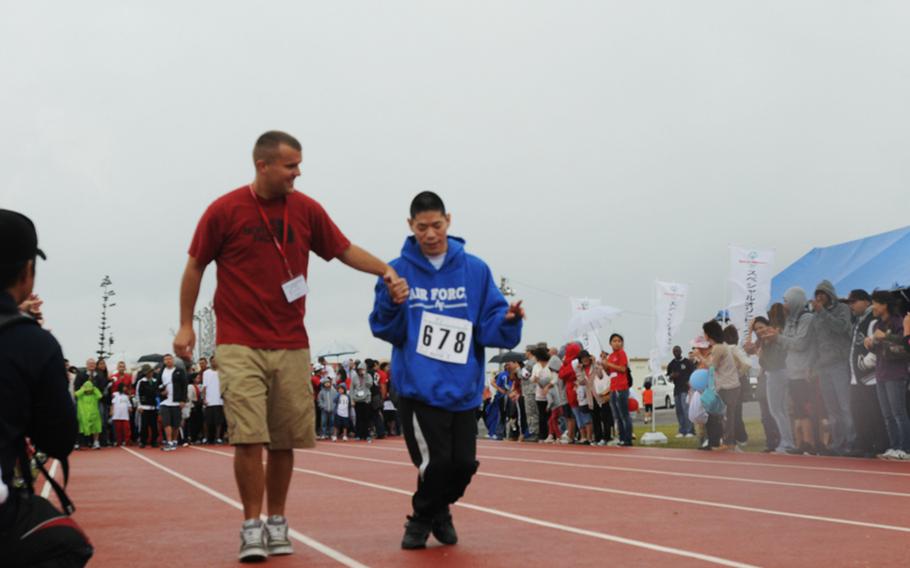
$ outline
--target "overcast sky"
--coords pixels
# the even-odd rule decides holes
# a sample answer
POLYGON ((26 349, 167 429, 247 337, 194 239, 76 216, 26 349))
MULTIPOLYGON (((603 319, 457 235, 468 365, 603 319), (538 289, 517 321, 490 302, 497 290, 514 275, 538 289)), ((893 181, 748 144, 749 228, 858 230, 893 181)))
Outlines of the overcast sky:
MULTIPOLYGON (((46 318, 70 359, 81 362, 96 349, 102 278, 111 275, 117 295, 111 321, 117 344, 131 356, 170 350, 172 330, 178 327, 178 287, 191 235, 207 203, 252 179, 251 146, 261 131, 283 128, 304 144, 304 168, 296 187, 321 202, 350 238, 384 259, 396 257, 405 238, 408 201, 423 188, 440 192, 453 214, 452 234, 467 238, 468 248, 509 279, 529 312, 523 341, 563 342, 571 296, 590 296, 629 311, 606 330, 625 332, 629 354, 646 355, 654 343, 650 313, 654 278, 690 284, 689 320, 678 338, 685 342, 724 303, 729 244, 776 249, 780 270, 814 246, 831 244, 907 225, 906 199, 910 165, 910 6, 905 2, 528 2, 49 2, 5 2, 0 15, 0 165, 0 206, 21 211, 35 220, 48 261, 38 266, 38 292, 44 297, 46 318)), ((365 355, 386 356, 390 349, 369 334, 373 278, 317 258, 311 263, 307 323, 314 350, 335 339, 352 343, 365 355)), ((206 274, 202 302, 214 293, 213 266, 206 274)))

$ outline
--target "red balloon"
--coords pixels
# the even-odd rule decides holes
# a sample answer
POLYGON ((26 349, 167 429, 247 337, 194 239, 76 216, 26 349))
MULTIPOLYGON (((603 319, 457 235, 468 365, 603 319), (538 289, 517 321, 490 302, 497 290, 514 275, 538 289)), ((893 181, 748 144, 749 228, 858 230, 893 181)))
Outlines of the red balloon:
POLYGON ((639 404, 637 400, 633 398, 629 398, 628 403, 630 412, 636 412, 639 408, 639 404))

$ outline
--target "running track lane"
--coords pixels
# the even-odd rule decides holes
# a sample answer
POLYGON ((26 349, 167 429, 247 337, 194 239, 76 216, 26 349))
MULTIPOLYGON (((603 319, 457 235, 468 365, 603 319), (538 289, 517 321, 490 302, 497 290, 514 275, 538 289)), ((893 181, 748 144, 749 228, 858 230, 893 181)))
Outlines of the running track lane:
MULTIPOLYGON (((695 542, 720 556, 758 564, 787 565, 801 559, 793 556, 793 550, 807 550, 813 559, 843 566, 847 560, 855 560, 858 565, 902 565, 903 549, 910 540, 907 514, 898 512, 899 524, 880 527, 854 526, 833 523, 828 519, 794 518, 740 510, 728 510, 687 503, 660 503, 642 496, 600 494, 595 489, 597 485, 635 490, 637 475, 621 474, 611 475, 598 484, 596 475, 531 464, 511 463, 504 466, 482 458, 480 474, 470 488, 466 499, 504 507, 529 506, 522 510, 530 515, 540 510, 562 515, 561 520, 567 523, 590 517, 575 509, 575 503, 582 498, 581 508, 601 512, 592 519, 595 531, 606 526, 612 533, 641 539, 643 526, 667 527, 648 534, 647 540, 672 546, 679 542, 679 525, 686 526, 685 544, 691 548, 695 542), (612 521, 617 516, 634 521, 617 525, 612 521), (515 477, 536 478, 536 483, 520 481, 515 477), (739 533, 731 531, 730 527, 742 527, 739 533), (817 550, 807 547, 807 543, 815 543, 817 550), (745 557, 734 555, 745 552, 745 557)), ((320 444, 316 451, 343 455, 338 461, 357 461, 348 458, 379 460, 364 463, 373 464, 390 461, 389 467, 412 468, 405 453, 397 457, 381 451, 386 445, 354 445, 344 446, 320 444)), ((708 497, 709 502, 733 503, 745 500, 744 507, 761 507, 765 498, 754 493, 770 491, 765 488, 746 492, 719 484, 708 497)), ((806 501, 815 501, 814 505, 840 503, 840 496, 808 495, 817 490, 787 489, 790 493, 780 510, 800 514, 806 501)), ((878 502, 867 507, 880 515, 893 513, 894 503, 883 497, 874 497, 878 502)), ((679 485, 663 483, 644 495, 679 493, 679 485)), ((839 518, 850 520, 857 514, 851 505, 842 504, 833 511, 839 518)))
MULTIPOLYGON (((238 567, 239 532, 242 515, 235 507, 150 464, 149 460, 169 466, 169 461, 180 461, 180 453, 190 453, 184 449, 169 453, 154 449, 137 450, 106 449, 93 452, 74 452, 71 457, 72 467, 70 484, 67 491, 77 506, 75 519, 86 532, 97 550, 89 566, 107 568, 127 566, 233 567, 238 567)), ((267 565, 277 568, 298 566, 337 567, 345 564, 295 542, 297 553, 294 557, 272 557, 267 565)), ((215 464, 202 464, 193 473, 194 477, 204 479, 215 464)), ((237 496, 236 487, 227 496, 237 496)), ((232 472, 229 464, 225 469, 232 472)))
MULTIPOLYGON (((761 508, 768 514, 785 517, 818 516, 817 520, 837 524, 889 530, 910 535, 910 524, 904 511, 891 505, 890 497, 874 495, 871 499, 863 495, 859 511, 851 506, 850 499, 857 499, 853 494, 848 494, 848 499, 832 499, 822 490, 808 490, 760 486, 750 491, 723 492, 725 503, 718 502, 719 481, 704 482, 699 479, 668 483, 663 478, 637 474, 619 486, 610 483, 612 471, 601 472, 593 465, 583 464, 584 470, 593 472, 592 482, 584 484, 570 480, 559 481, 583 465, 569 461, 541 464, 541 460, 524 461, 514 457, 507 458, 505 463, 487 453, 478 455, 484 465, 479 474, 483 476, 499 476, 504 479, 516 477, 515 481, 583 488, 589 491, 646 499, 682 502, 731 509, 738 507, 741 512, 758 512, 761 508), (539 479, 522 477, 526 464, 530 464, 544 475, 539 479)), ((370 445, 361 447, 378 453, 360 455, 365 458, 396 459, 408 460, 403 448, 370 445)), ((323 450, 332 453, 333 447, 323 450)))
MULTIPOLYGON (((360 546, 375 566, 425 566, 429 564, 447 566, 500 566, 533 561, 552 555, 554 546, 570 551, 577 566, 602 566, 602 555, 638 566, 666 566, 668 558, 678 566, 724 565, 746 567, 744 563, 730 562, 700 554, 689 555, 687 551, 672 547, 663 548, 629 539, 616 539, 598 530, 574 529, 570 526, 552 525, 524 517, 509 515, 507 511, 463 506, 456 512, 461 544, 455 547, 441 547, 431 539, 431 547, 424 551, 401 551, 399 547, 405 515, 410 512, 410 497, 416 477, 414 471, 382 471, 373 467, 345 468, 329 473, 307 467, 313 460, 311 456, 297 456, 307 461, 297 466, 288 501, 288 515, 293 519, 305 518, 308 532, 330 545, 338 547, 359 558, 360 546), (321 512, 318 527, 309 524, 313 509, 321 512)), ((232 454, 225 451, 198 449, 202 463, 210 463, 212 453, 222 460, 230 459, 232 454)), ((214 488, 218 483, 233 484, 231 478, 210 482, 214 488)))

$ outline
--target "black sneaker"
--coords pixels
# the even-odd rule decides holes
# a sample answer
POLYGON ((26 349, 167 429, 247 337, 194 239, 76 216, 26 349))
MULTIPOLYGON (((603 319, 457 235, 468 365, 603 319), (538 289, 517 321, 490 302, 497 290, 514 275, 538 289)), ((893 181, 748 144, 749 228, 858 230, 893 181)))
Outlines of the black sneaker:
POLYGON ((417 549, 422 549, 426 547, 426 542, 431 531, 431 521, 415 516, 407 516, 408 522, 404 525, 405 531, 401 544, 402 549, 410 550, 417 549))
POLYGON ((455 530, 450 512, 447 511, 436 516, 432 522, 432 535, 441 543, 447 545, 453 545, 457 544, 458 538, 455 530))

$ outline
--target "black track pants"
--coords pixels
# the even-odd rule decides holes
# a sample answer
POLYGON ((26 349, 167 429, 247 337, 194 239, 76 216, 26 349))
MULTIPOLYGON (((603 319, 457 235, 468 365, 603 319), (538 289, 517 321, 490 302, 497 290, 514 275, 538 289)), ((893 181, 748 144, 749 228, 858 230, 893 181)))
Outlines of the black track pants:
POLYGON ((475 411, 453 412, 430 406, 417 400, 401 397, 398 404, 399 419, 411 459, 419 470, 417 490, 412 499, 414 512, 418 517, 430 518, 443 511, 462 497, 479 465, 476 459, 476 447, 477 427, 475 411))

